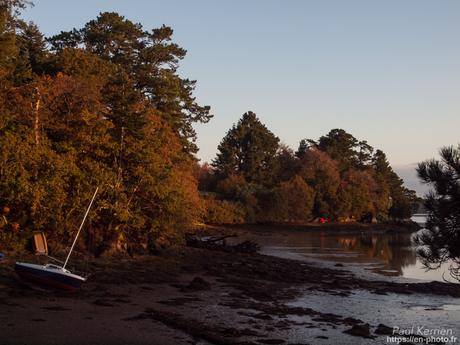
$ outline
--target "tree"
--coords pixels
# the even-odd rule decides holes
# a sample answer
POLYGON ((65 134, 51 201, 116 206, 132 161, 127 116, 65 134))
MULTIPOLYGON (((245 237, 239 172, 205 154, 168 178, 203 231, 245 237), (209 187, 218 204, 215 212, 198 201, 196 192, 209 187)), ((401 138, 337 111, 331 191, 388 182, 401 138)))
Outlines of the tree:
POLYGON ((46 47, 45 39, 43 35, 35 24, 31 22, 27 23, 20 21, 18 24, 17 43, 19 50, 18 60, 16 68, 17 70, 16 74, 22 78, 22 80, 17 80, 16 83, 25 82, 26 78, 31 79, 35 75, 42 75, 46 72, 48 72, 51 64, 49 53, 46 47))
POLYGON ((398 220, 406 220, 410 218, 413 212, 413 208, 415 203, 417 199, 415 191, 409 189, 403 186, 393 191, 391 198, 391 206, 388 213, 391 218, 398 220))
MULTIPOLYGON (((24 49, 26 44, 30 48, 38 42, 35 35, 38 32, 32 23, 28 25, 22 21, 19 17, 21 10, 31 3, 26 0, 0 0, 0 82, 6 80, 12 83, 17 84, 22 82, 26 79, 31 77, 30 62, 27 53, 24 49), (24 41, 26 37, 30 39, 29 43, 24 41)), ((30 56, 34 55, 35 53, 39 54, 38 49, 43 48, 35 45, 36 50, 30 56)), ((43 42, 43 35, 41 39, 43 42)))
POLYGON ((303 139, 299 142, 299 146, 296 152, 295 151, 295 156, 300 159, 305 155, 309 148, 310 147, 309 140, 305 139, 303 139))
POLYGON ((298 173, 299 169, 299 160, 296 156, 292 149, 285 144, 281 143, 278 149, 276 154, 274 166, 274 170, 276 173, 275 181, 287 181, 291 179, 298 173))
POLYGON ((337 213, 342 217, 354 219, 360 221, 366 218, 372 219, 375 214, 374 195, 376 184, 370 172, 366 171, 351 169, 344 174, 338 194, 338 198, 337 213))
POLYGON ((0 1, 0 143, 2 148, 0 156, 0 206, 10 209, 8 219, 18 224, 18 229, 46 230, 50 240, 66 241, 96 185, 102 188, 88 218, 88 229, 83 236, 89 249, 98 254, 120 243, 131 252, 153 250, 179 242, 183 232, 200 217, 200 203, 194 169, 196 163, 192 123, 209 121, 209 107, 198 105, 193 95, 194 82, 180 77, 176 71, 186 52, 172 41, 172 29, 164 27, 147 32, 140 26, 115 13, 104 13, 83 27, 51 38, 52 49, 47 49, 42 35, 34 24, 26 24, 18 19, 15 10, 23 1, 0 1))
POLYGON ((49 143, 44 142, 38 148, 32 136, 20 136, 9 133, 0 136, 0 147, 2 147, 0 158, 0 204, 10 209, 10 222, 15 222, 28 231, 33 230, 42 230, 47 228, 52 236, 58 232, 63 233, 66 215, 64 206, 66 198, 66 188, 68 184, 67 176, 74 167, 67 161, 62 160, 57 154, 50 149, 49 143))
POLYGON ((216 180, 216 176, 211 166, 206 162, 202 164, 196 162, 194 169, 194 175, 198 182, 198 190, 205 193, 207 192, 211 192, 215 190, 217 181, 216 180))
POLYGON ((441 160, 434 159, 419 163, 417 170, 418 175, 422 182, 431 185, 432 189, 426 196, 425 206, 428 212, 428 216, 424 231, 416 237, 416 242, 420 247, 417 254, 422 258, 423 263, 427 269, 435 269, 444 263, 451 262, 449 270, 451 274, 455 279, 460 280, 460 144, 456 149, 452 146, 448 147, 443 147, 440 151, 441 160))
POLYGON ((307 184, 313 188, 315 192, 313 214, 316 217, 327 217, 334 218, 337 216, 336 212, 337 200, 337 193, 340 183, 340 176, 337 162, 332 159, 328 154, 319 150, 312 148, 305 152, 299 162, 299 175, 304 179, 307 184))
POLYGON ((239 203, 244 206, 245 212, 245 217, 246 221, 251 222, 255 221, 255 216, 257 204, 258 201, 255 195, 257 191, 256 188, 257 186, 253 184, 249 184, 242 175, 233 174, 225 178, 220 180, 217 184, 216 190, 220 196, 224 199, 239 203))
MULTIPOLYGON (((323 161, 322 165, 332 167, 324 157, 320 157, 317 152, 325 153, 329 159, 335 163, 338 177, 334 178, 330 175, 332 183, 319 183, 326 176, 322 174, 305 177, 307 183, 316 190, 314 214, 318 216, 348 218, 352 216, 357 219, 362 219, 364 210, 369 217, 385 220, 389 217, 396 219, 406 219, 410 217, 412 204, 415 197, 415 192, 409 190, 403 186, 403 180, 393 171, 384 154, 381 150, 375 151, 365 140, 359 141, 352 135, 341 129, 333 129, 326 135, 320 137, 318 141, 308 140, 302 140, 296 153, 300 162, 301 170, 308 171, 310 175, 314 170, 323 169, 317 164, 311 164, 319 159, 323 161), (316 152, 316 159, 312 159, 312 152, 316 152)), ((334 171, 328 168, 329 173, 334 171)))
POLYGON ((275 188, 275 199, 270 209, 271 209, 272 217, 276 217, 276 221, 301 222, 306 222, 311 220, 314 200, 314 191, 300 176, 296 175, 291 180, 287 181, 281 182, 279 186, 275 188))
POLYGON ((25 5, 21 2, 10 0, 2 0, 0 3, 0 80, 6 77, 11 73, 14 68, 16 58, 18 53, 18 49, 16 45, 16 36, 15 32, 16 24, 17 10, 25 5))
POLYGON ((416 196, 414 191, 410 190, 403 186, 404 181, 393 171, 385 155, 381 150, 377 150, 373 156, 372 161, 372 166, 377 184, 377 202, 378 200, 377 214, 379 217, 384 219, 388 216, 394 219, 406 219, 410 217, 412 213, 412 204, 415 200, 416 196))
POLYGON ((219 145, 216 159, 212 163, 218 174, 223 177, 227 177, 233 174, 242 175, 248 183, 269 184, 273 181, 273 169, 275 161, 275 155, 278 148, 279 139, 260 122, 255 113, 249 111, 243 115, 239 122, 230 129, 219 145))
POLYGON ((105 12, 86 24, 83 28, 61 33, 49 39, 57 59, 57 70, 79 80, 83 79, 96 94, 100 94, 104 108, 99 112, 110 125, 108 132, 111 145, 111 154, 103 162, 116 173, 112 191, 107 196, 107 206, 101 216, 108 236, 115 232, 124 234, 136 245, 148 243, 151 250, 177 241, 182 232, 199 215, 197 182, 193 174, 194 164, 193 155, 197 149, 194 143, 196 136, 192 126, 193 122, 207 122, 211 117, 208 106, 200 106, 193 96, 195 81, 181 78, 176 71, 187 52, 172 41, 173 29, 163 26, 149 32, 144 30, 140 24, 131 21, 116 13, 105 12))
POLYGON ((372 160, 372 156, 374 148, 368 144, 366 140, 364 140, 358 142, 357 162, 357 168, 361 170, 364 170, 371 164, 372 160))
POLYGON ((300 156, 305 150, 306 141, 313 147, 325 152, 333 159, 339 161, 339 169, 342 172, 350 168, 363 169, 369 164, 373 149, 366 141, 359 141, 352 135, 341 129, 332 129, 327 135, 321 136, 317 142, 313 140, 301 141, 298 152, 300 156))
POLYGON ((125 94, 133 95, 132 91, 141 95, 143 100, 150 103, 181 139, 184 153, 193 154, 197 152, 197 148, 194 142, 197 137, 192 125, 196 122, 207 123, 212 117, 209 106, 200 106, 193 95, 196 81, 182 78, 177 73, 179 62, 186 56, 186 51, 172 41, 173 30, 169 27, 163 26, 149 32, 144 30, 140 24, 131 21, 116 13, 104 12, 99 15, 97 19, 88 22, 82 29, 63 32, 49 39, 53 49, 58 53, 67 48, 73 48, 80 47, 86 51, 110 62, 119 69, 114 79, 118 85, 118 96, 125 94))

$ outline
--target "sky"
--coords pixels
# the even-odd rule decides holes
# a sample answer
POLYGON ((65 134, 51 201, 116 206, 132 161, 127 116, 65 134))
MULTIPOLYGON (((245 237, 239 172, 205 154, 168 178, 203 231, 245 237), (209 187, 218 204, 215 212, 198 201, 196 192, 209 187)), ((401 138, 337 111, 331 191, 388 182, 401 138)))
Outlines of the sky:
POLYGON ((187 50, 187 56, 181 64, 180 75, 197 81, 196 95, 199 102, 211 106, 214 117, 209 123, 195 126, 198 134, 199 159, 210 162, 215 156, 218 144, 232 125, 248 110, 254 111, 263 123, 286 144, 295 150, 302 138, 317 139, 334 128, 342 128, 374 147, 383 150, 396 171, 421 194, 426 190, 418 185, 415 176, 416 163, 436 156, 440 146, 460 144, 460 1, 392 0, 385 1, 361 0, 273 1, 269 0, 221 1, 87 0, 72 1, 54 0, 36 0, 35 6, 26 10, 21 17, 35 22, 46 36, 80 27, 103 11, 115 11, 149 30, 165 24, 174 28, 174 41, 187 50))

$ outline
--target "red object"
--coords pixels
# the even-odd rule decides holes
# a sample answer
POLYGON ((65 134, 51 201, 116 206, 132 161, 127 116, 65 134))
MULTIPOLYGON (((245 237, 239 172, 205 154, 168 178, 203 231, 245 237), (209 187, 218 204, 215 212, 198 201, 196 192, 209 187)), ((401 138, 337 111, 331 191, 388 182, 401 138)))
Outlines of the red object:
POLYGON ((16 233, 18 233, 20 230, 20 225, 16 222, 12 223, 11 222, 11 227, 13 232, 16 233))
POLYGON ((321 224, 322 224, 326 223, 326 219, 322 217, 319 219, 319 220, 321 224))

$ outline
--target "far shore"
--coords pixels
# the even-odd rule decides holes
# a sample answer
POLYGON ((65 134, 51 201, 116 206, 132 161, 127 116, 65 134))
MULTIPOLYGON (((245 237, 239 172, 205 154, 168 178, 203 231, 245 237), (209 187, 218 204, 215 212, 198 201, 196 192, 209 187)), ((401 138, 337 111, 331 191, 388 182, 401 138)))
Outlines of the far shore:
POLYGON ((369 223, 351 222, 343 223, 333 222, 321 224, 317 222, 303 223, 254 223, 232 224, 204 224, 197 227, 199 229, 243 229, 249 231, 258 231, 262 232, 271 231, 289 231, 314 232, 323 231, 346 232, 360 232, 364 231, 369 232, 415 232, 421 229, 421 226, 410 220, 405 220, 407 221, 379 223, 369 223))

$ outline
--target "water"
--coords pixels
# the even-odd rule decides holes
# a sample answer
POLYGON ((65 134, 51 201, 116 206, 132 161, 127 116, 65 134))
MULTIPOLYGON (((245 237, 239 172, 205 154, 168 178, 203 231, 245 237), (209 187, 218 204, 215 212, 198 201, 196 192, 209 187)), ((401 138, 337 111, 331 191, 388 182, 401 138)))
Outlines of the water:
MULTIPOLYGON (((401 233, 332 232, 328 231, 310 232, 292 232, 268 233, 253 239, 260 243, 263 253, 271 255, 310 261, 329 267, 339 264, 356 275, 368 279, 386 279, 394 281, 444 281, 442 276, 449 277, 446 264, 438 270, 426 272, 417 256, 411 241, 413 234, 401 233)), ((409 328, 423 326, 429 329, 447 328, 453 331, 456 341, 448 341, 448 344, 457 344, 460 333, 460 300, 456 298, 423 294, 404 295, 391 293, 387 295, 379 295, 365 290, 353 290, 351 294, 345 298, 318 291, 309 290, 288 304, 292 306, 307 307, 326 313, 337 313, 344 316, 356 317, 370 324, 373 331, 380 322, 390 327, 409 328)), ((381 336, 373 340, 345 335, 341 326, 336 329, 325 328, 328 339, 315 339, 315 344, 323 344, 338 343, 346 345, 389 344, 387 336, 381 336)), ((298 342, 318 335, 310 330, 298 329, 287 335, 291 341, 298 342)), ((426 218, 418 215, 414 220, 423 225, 426 218)))
POLYGON ((426 222, 427 214, 414 214, 411 218, 411 220, 415 222, 421 226, 423 227, 424 226, 426 222))
MULTIPOLYGON (((316 232, 308 231, 271 230, 254 233, 245 232, 243 238, 256 241, 260 246, 263 254, 308 261, 321 266, 347 270, 359 277, 371 280, 386 280, 404 282, 431 281, 443 281, 442 273, 448 270, 445 266, 435 271, 425 272, 417 256, 411 241, 413 234, 396 232, 336 231, 325 230, 316 232)), ((347 297, 308 289, 286 304, 295 307, 307 307, 321 312, 338 314, 344 317, 354 317, 370 324, 372 334, 380 323, 390 327, 399 327, 403 329, 422 326, 428 329, 444 328, 452 330, 458 341, 448 341, 448 344, 457 344, 460 337, 460 299, 448 296, 414 293, 409 295, 392 293, 381 295, 366 290, 354 289, 347 297)), ((380 336, 375 339, 369 339, 352 336, 342 333, 348 326, 335 327, 322 323, 320 328, 295 327, 284 332, 278 330, 277 338, 285 339, 293 343, 305 343, 305 339, 314 339, 314 344, 322 345, 335 344, 351 345, 390 344, 386 336, 380 336)), ((418 216, 414 220, 423 225, 426 217, 418 216)), ((291 315, 287 319, 294 321, 306 321, 291 315)))
MULTIPOLYGON (((382 323, 392 328, 396 326, 407 329, 413 326, 417 327, 422 326, 431 329, 443 328, 452 330, 454 336, 459 337, 460 309, 459 300, 446 296, 437 296, 417 294, 407 295, 392 294, 384 295, 377 295, 367 291, 354 290, 352 294, 345 298, 328 294, 318 291, 310 291, 288 304, 295 307, 309 307, 324 313, 338 313, 344 316, 356 317, 370 324, 372 329, 382 323)), ((373 340, 348 336, 342 333, 342 329, 334 330, 328 329, 328 334, 331 339, 337 339, 333 343, 346 345, 369 344, 390 344, 385 336, 373 340)), ((323 342, 315 340, 315 344, 331 344, 330 339, 323 342)), ((458 340, 447 344, 458 344, 458 340)), ((301 336, 302 331, 298 331, 301 336)), ((304 338, 308 337, 307 333, 304 338)))
MULTIPOLYGON (((426 270, 417 255, 412 242, 413 233, 387 232, 348 232, 327 230, 315 232, 308 231, 304 232, 282 232, 275 234, 266 234, 253 239, 261 245, 262 253, 270 255, 327 263, 327 267, 337 264, 341 264, 347 269, 371 279, 377 279, 383 276, 390 276, 396 278, 416 279, 422 281, 447 281, 458 283, 450 275, 448 271, 449 264, 445 264, 436 270, 426 270)), ((425 221, 425 215, 417 215, 412 219, 422 225, 425 221)))
MULTIPOLYGON (((305 260, 326 267, 332 267, 349 271, 362 278, 405 282, 428 281, 443 281, 443 273, 447 271, 446 265, 439 270, 426 272, 418 259, 411 240, 413 234, 407 233, 376 232, 312 231, 281 231, 269 231, 255 234, 249 238, 259 243, 262 253, 281 257, 305 260)), ((414 293, 409 295, 392 293, 381 295, 360 289, 352 291, 348 297, 330 294, 326 292, 308 290, 287 304, 296 307, 307 307, 325 313, 333 313, 348 317, 356 317, 370 324, 372 333, 381 322, 392 328, 397 326, 403 329, 422 326, 431 329, 445 328, 451 329, 456 337, 460 337, 460 299, 447 296, 414 293)), ((342 333, 345 327, 332 328, 324 325, 318 329, 295 328, 286 334, 279 334, 280 338, 289 340, 294 343, 303 343, 305 339, 315 339, 314 344, 325 345, 334 343, 347 345, 390 344, 385 335, 374 339, 359 338, 342 333), (314 338, 326 334, 328 339, 314 338)), ((418 216, 413 220, 423 225, 426 217, 418 216)), ((458 342, 447 342, 455 345, 458 342)))
POLYGON ((314 261, 324 261, 342 264, 348 269, 353 268, 361 272, 372 272, 380 275, 416 279, 426 281, 450 281, 455 282, 450 276, 447 263, 438 269, 427 271, 417 256, 411 240, 414 234, 406 233, 367 233, 363 232, 357 233, 327 232, 316 232, 294 233, 283 237, 275 244, 266 239, 262 241, 262 251, 267 254, 287 257, 308 259, 314 261))

